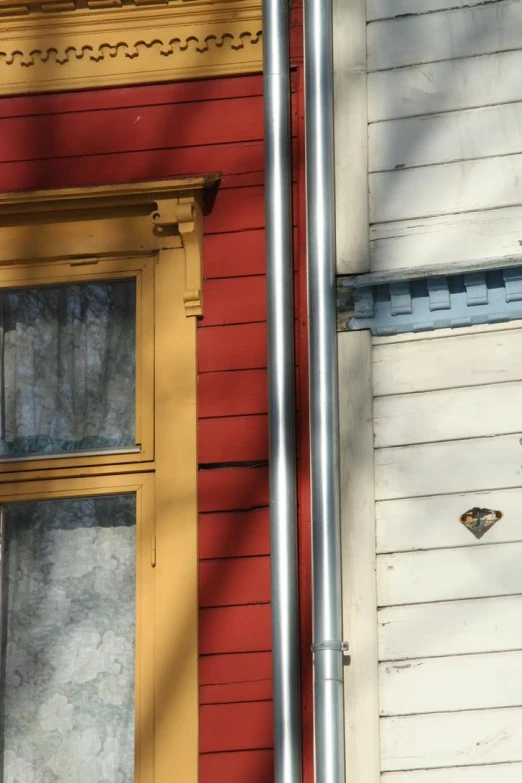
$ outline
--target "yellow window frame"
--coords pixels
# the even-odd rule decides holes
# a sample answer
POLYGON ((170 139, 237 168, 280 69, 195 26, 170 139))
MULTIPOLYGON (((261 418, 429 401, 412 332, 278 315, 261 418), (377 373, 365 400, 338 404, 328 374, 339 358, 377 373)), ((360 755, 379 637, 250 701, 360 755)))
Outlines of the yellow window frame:
POLYGON ((155 262, 152 256, 137 256, 128 258, 107 258, 87 260, 63 259, 55 261, 27 261, 7 267, 0 267, 0 290, 22 288, 134 279, 136 283, 136 372, 135 417, 136 447, 94 452, 69 452, 0 458, 0 474, 58 467, 62 468, 79 466, 106 465, 148 461, 154 459, 154 434, 153 430, 154 396, 154 288, 155 262))
POLYGON ((44 459, 7 461, 0 466, 0 503, 131 492, 137 494, 136 754, 135 783, 171 783, 173 778, 193 783, 198 779, 198 678, 196 371, 196 318, 203 308, 201 289, 203 190, 216 183, 216 176, 188 180, 0 195, 0 288, 132 277, 137 279, 137 440, 142 442, 141 453, 77 455, 44 459))

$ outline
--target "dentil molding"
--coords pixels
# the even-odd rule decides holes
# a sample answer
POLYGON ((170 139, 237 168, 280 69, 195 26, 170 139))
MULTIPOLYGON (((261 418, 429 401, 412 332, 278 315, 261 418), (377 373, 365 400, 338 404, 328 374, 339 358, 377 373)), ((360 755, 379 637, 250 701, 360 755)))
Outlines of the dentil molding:
POLYGON ((67 0, 14 3, 0 0, 0 95, 19 94, 211 77, 220 75, 261 72, 262 68, 261 0, 173 0, 165 2, 142 0, 67 0))

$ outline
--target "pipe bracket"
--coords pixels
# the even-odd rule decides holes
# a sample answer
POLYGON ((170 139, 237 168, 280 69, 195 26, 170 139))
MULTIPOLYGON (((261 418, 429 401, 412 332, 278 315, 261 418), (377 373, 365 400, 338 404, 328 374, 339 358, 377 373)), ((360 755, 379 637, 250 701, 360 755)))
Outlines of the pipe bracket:
POLYGON ((325 640, 320 642, 315 642, 311 647, 311 651, 314 653, 326 650, 329 650, 343 652, 347 651, 349 648, 349 643, 345 641, 331 640, 325 640))

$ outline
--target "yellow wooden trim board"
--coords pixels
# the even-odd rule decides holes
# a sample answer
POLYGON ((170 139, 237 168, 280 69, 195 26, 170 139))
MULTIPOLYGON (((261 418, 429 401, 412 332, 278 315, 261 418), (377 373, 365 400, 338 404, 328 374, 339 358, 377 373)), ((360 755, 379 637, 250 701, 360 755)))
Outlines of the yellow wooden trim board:
POLYGON ((198 0, 147 4, 138 2, 123 5, 117 0, 90 2, 86 8, 73 1, 31 3, 16 2, 0 5, 0 94, 29 93, 202 78, 262 71, 262 0, 198 0))
POLYGON ((136 783, 171 783, 173 778, 193 783, 198 780, 198 627, 197 572, 196 319, 192 316, 201 311, 201 269, 202 191, 208 181, 203 178, 195 181, 169 181, 108 188, 92 188, 17 194, 12 201, 0 196, 0 288, 119 278, 132 275, 138 280, 138 381, 140 388, 137 421, 147 450, 139 454, 74 456, 6 462, 0 466, 0 503, 106 493, 136 492, 138 497, 137 618, 136 783))

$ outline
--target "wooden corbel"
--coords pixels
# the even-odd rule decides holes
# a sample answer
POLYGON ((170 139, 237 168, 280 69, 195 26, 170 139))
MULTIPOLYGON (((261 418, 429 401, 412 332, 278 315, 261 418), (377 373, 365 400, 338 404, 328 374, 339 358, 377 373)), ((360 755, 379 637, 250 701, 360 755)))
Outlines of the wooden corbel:
POLYGON ((199 317, 203 316, 202 271, 202 256, 203 250, 202 243, 203 227, 201 197, 198 192, 187 196, 181 195, 176 198, 157 202, 157 210, 153 216, 155 224, 162 233, 174 228, 180 236, 185 256, 185 283, 184 302, 186 315, 199 317))
POLYGON ((86 188, 71 188, 0 194, 0 225, 2 236, 0 247, 0 263, 23 258, 74 257, 74 263, 83 263, 82 259, 131 253, 169 253, 183 249, 185 270, 184 303, 186 316, 202 316, 203 199, 205 190, 216 189, 220 180, 220 174, 210 174, 185 179, 98 186, 86 188))

